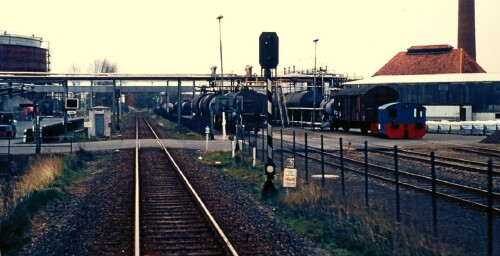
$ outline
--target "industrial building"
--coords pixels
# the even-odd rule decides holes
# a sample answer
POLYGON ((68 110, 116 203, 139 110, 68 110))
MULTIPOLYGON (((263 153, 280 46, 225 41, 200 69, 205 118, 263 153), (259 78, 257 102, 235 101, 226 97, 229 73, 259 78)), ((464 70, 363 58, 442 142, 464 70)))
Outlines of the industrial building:
POLYGON ((470 73, 487 73, 463 48, 455 49, 450 45, 425 45, 423 46, 413 46, 408 48, 406 52, 400 52, 396 55, 372 76, 391 75, 410 75, 433 74, 470 73))
POLYGON ((386 85, 397 90, 401 101, 422 104, 427 108, 427 120, 474 121, 500 120, 500 74, 488 74, 476 61, 475 28, 474 0, 459 0, 458 23, 458 46, 456 50, 449 44, 435 45, 412 46, 404 52, 399 52, 387 63, 371 77, 363 80, 345 83, 344 87, 350 87, 386 85))
POLYGON ((500 74, 478 73, 463 73, 461 74, 435 74, 413 75, 399 75, 377 76, 344 84, 345 87, 386 85, 397 90, 401 101, 422 104, 427 108, 427 120, 473 121, 480 120, 482 121, 500 119, 500 74))

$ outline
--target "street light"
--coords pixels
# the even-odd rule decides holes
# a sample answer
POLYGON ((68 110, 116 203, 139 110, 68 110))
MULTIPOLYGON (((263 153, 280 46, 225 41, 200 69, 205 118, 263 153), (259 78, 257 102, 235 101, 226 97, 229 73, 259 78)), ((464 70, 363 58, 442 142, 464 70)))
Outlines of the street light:
POLYGON ((221 20, 223 17, 223 15, 219 15, 217 18, 219 21, 219 31, 220 47, 220 53, 221 69, 221 87, 223 90, 223 65, 222 48, 221 31, 221 20))
POLYGON ((315 43, 314 62, 314 71, 313 76, 314 74, 313 83, 313 106, 312 125, 312 129, 314 132, 315 128, 315 123, 316 101, 316 74, 317 70, 316 63, 317 42, 320 40, 318 39, 314 39, 313 42, 315 43))

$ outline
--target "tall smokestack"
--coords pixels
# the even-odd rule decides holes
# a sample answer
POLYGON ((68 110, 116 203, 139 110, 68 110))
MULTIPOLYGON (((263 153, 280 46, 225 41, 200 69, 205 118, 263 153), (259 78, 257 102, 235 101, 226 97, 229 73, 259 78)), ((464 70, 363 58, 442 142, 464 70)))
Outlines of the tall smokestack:
POLYGON ((458 23, 458 48, 462 48, 476 61, 476 54, 475 31, 475 0, 459 0, 458 23))

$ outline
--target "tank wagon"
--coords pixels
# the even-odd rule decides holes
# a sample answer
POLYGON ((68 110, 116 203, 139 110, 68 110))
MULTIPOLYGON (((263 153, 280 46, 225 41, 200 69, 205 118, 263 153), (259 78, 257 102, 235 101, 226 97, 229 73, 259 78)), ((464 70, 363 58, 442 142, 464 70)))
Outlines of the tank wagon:
POLYGON ((376 86, 372 87, 364 87, 344 89, 338 92, 325 105, 324 112, 324 119, 328 120, 331 129, 336 130, 340 128, 347 132, 352 128, 358 128, 363 133, 379 134, 393 139, 398 138, 421 138, 426 134, 425 115, 425 108, 419 104, 403 103, 398 101, 399 95, 395 89, 385 86, 376 86))
MULTIPOLYGON (((191 100, 183 100, 181 103, 180 107, 181 109, 181 116, 190 116, 192 113, 192 105, 191 100)), ((175 102, 173 105, 173 109, 169 111, 171 111, 176 114, 178 113, 179 103, 180 102, 175 102)))
MULTIPOLYGON (((265 127, 267 120, 267 96, 264 94, 244 87, 242 90, 227 94, 231 99, 232 109, 226 115, 226 121, 228 128, 233 129, 240 120, 241 124, 252 129, 259 129, 265 127)), ((221 118, 222 113, 218 110, 214 110, 216 118, 221 118)), ((211 101, 215 107, 215 98, 211 101)), ((219 121, 222 122, 222 119, 219 121)))
POLYGON ((217 95, 213 93, 205 93, 203 94, 199 94, 195 96, 191 102, 191 107, 193 114, 195 118, 205 117, 206 118, 210 118, 210 103, 212 99, 217 95))
MULTIPOLYGON (((423 137, 426 133, 426 109, 420 104, 398 102, 399 96, 396 90, 387 86, 373 86, 338 90, 329 100, 324 100, 321 92, 303 91, 285 94, 286 105, 288 116, 294 124, 316 125, 321 122, 328 125, 332 130, 342 129, 347 132, 351 129, 360 129, 362 133, 368 133, 381 135, 391 139, 404 138, 418 139, 423 137), (316 114, 313 119, 313 110, 316 114)), ((192 129, 203 133, 206 126, 213 125, 214 129, 222 129, 222 113, 225 113, 226 125, 226 130, 234 131, 237 124, 245 125, 247 130, 257 131, 267 125, 267 95, 247 88, 238 91, 224 94, 218 93, 203 93, 196 95, 189 101, 181 102, 181 121, 192 129)), ((168 112, 162 111, 163 115, 171 119, 177 115, 177 110, 168 112)))
MULTIPOLYGON (((219 93, 209 93, 207 92, 195 95, 191 100, 186 100, 181 103, 181 122, 193 129, 203 134, 205 127, 210 125, 212 119, 214 129, 222 129, 222 113, 225 112, 226 126, 227 130, 231 131, 235 130, 235 126, 238 124, 246 125, 247 129, 257 130, 266 126, 267 120, 267 95, 244 87, 242 90, 223 94, 219 93), (226 109, 216 109, 217 102, 221 96, 226 100, 230 101, 226 109)), ((178 103, 174 103, 174 110, 167 113, 166 109, 156 108, 157 113, 165 117, 173 120, 177 115, 177 111, 178 103)))
POLYGON ((323 108, 321 103, 323 98, 321 92, 316 92, 316 94, 312 91, 301 91, 297 92, 293 92, 285 94, 286 104, 289 118, 293 124, 299 124, 314 125, 318 121, 323 108), (313 121, 313 111, 316 111, 316 113, 313 121))

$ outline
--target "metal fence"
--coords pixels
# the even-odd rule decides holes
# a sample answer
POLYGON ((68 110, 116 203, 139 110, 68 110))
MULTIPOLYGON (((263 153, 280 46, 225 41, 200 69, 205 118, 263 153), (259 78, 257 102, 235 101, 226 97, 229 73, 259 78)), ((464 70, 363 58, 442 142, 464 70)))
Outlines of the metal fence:
POLYGON ((58 149, 58 151, 61 151, 73 153, 74 145, 74 138, 68 138, 61 143, 58 143, 60 139, 58 135, 57 137, 43 137, 48 139, 48 140, 52 139, 53 143, 41 143, 37 146, 35 143, 29 142, 27 143, 23 142, 23 139, 2 139, 0 142, 0 175, 8 175, 12 174, 13 170, 13 155, 18 154, 35 154, 52 153, 52 149, 58 149))
MULTIPOLYGON (((280 138, 275 145, 273 154, 280 154, 272 159, 276 159, 276 166, 284 170, 285 166, 284 159, 290 157, 294 159, 300 156, 303 162, 297 174, 307 183, 313 171, 320 174, 321 186, 325 186, 326 178, 325 173, 338 173, 338 181, 335 181, 345 202, 349 202, 350 198, 346 191, 348 189, 346 175, 352 171, 345 167, 345 152, 354 149, 350 142, 345 143, 342 137, 336 141, 329 141, 329 146, 336 143, 335 154, 335 164, 325 161, 325 141, 323 135, 319 135, 319 147, 311 147, 311 142, 306 131, 303 135, 304 141, 298 144, 295 129, 292 133, 291 141, 283 141, 283 130, 280 128, 280 138), (311 150, 321 157, 311 158, 311 150)), ((391 149, 393 166, 392 170, 395 175, 391 178, 383 178, 384 182, 389 183, 394 188, 393 195, 395 199, 390 200, 395 202, 392 208, 396 212, 395 221, 401 224, 401 204, 405 199, 406 193, 411 190, 427 194, 430 198, 432 205, 430 214, 432 221, 432 231, 435 236, 439 236, 439 210, 442 197, 438 189, 442 181, 436 177, 436 152, 429 152, 427 165, 430 170, 427 178, 431 180, 429 192, 424 192, 424 189, 417 189, 413 186, 408 186, 407 183, 401 182, 399 154, 398 145, 391 149), (401 192, 403 187, 405 191, 401 192)), ((494 197, 497 201, 498 193, 494 191, 493 184, 500 175, 498 171, 493 171, 493 162, 490 158, 485 165, 484 176, 487 181, 486 188, 486 203, 478 215, 485 214, 484 222, 486 226, 484 237, 486 237, 486 255, 493 255, 495 242, 494 225, 494 217, 498 218, 500 209, 494 207, 494 197)), ((369 162, 376 161, 369 156, 371 150, 366 140, 363 145, 355 150, 363 151, 364 165, 356 173, 361 180, 364 192, 364 206, 369 213, 371 206, 370 197, 374 188, 373 182, 378 179, 371 176, 369 162)), ((266 150, 264 130, 260 135, 254 134, 248 134, 243 138, 241 149, 250 156, 255 146, 260 154, 260 161, 265 164, 266 150)), ((479 209, 472 204, 466 206, 472 209, 479 209)), ((318 145, 317 138, 314 144, 318 145)), ((329 150, 330 155, 334 150, 329 150)))

